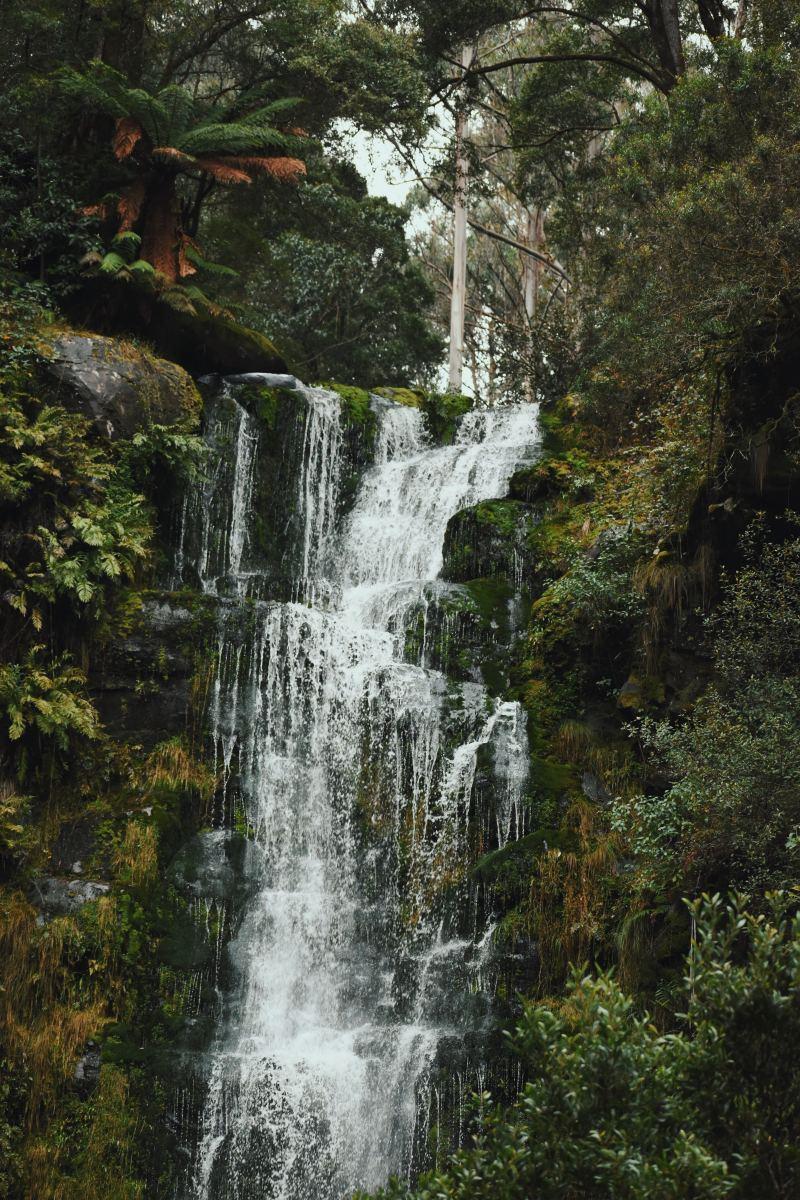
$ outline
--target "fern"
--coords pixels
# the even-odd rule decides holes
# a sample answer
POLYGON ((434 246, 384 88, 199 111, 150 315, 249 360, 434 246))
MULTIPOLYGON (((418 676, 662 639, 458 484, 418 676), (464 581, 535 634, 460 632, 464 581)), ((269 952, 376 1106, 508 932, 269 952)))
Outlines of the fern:
POLYGON ((126 264, 131 264, 137 259, 142 240, 140 236, 131 230, 127 230, 116 235, 112 242, 112 252, 122 258, 126 264))
POLYGON ((125 270, 127 265, 125 259, 118 253, 114 251, 110 251, 103 258, 99 268, 102 273, 116 275, 125 270))
POLYGON ((248 120, 233 123, 211 124, 202 125, 190 131, 177 140, 177 149, 192 155, 245 153, 268 148, 284 149, 294 144, 295 139, 266 124, 259 124, 248 120))
POLYGON ((52 659, 48 667, 41 664, 45 646, 34 645, 21 662, 0 665, 0 710, 8 723, 8 735, 12 741, 18 741, 28 732, 35 730, 47 737, 52 737, 61 749, 67 749, 70 735, 75 734, 91 739, 98 737, 99 723, 97 712, 85 693, 86 676, 70 663, 69 657, 65 655, 52 659))
POLYGON ((196 268, 209 274, 221 277, 230 278, 238 278, 239 273, 233 269, 222 264, 211 262, 202 257, 197 251, 190 247, 186 251, 186 257, 196 268))

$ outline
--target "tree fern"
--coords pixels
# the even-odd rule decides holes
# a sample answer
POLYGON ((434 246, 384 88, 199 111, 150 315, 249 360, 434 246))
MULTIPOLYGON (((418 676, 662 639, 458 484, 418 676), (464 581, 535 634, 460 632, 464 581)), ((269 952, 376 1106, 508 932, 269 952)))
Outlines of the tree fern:
MULTIPOLYGON (((262 88, 243 93, 226 104, 209 104, 175 83, 154 93, 130 85, 120 71, 94 60, 83 73, 67 67, 58 76, 63 93, 113 116, 117 125, 111 142, 116 159, 138 172, 117 201, 120 234, 129 234, 137 225, 141 230, 141 257, 172 284, 195 271, 186 253, 187 231, 181 228, 176 179, 184 174, 226 185, 250 184, 256 172, 265 173, 284 183, 296 183, 306 170, 302 161, 285 153, 300 147, 299 132, 278 128, 280 121, 299 102, 291 97, 265 101, 262 88)), ((121 243, 119 237, 99 266, 102 272, 130 280, 140 277, 147 287, 155 281, 125 267, 133 262, 130 242, 121 243)), ((107 215, 107 209, 95 205, 96 215, 107 215)))

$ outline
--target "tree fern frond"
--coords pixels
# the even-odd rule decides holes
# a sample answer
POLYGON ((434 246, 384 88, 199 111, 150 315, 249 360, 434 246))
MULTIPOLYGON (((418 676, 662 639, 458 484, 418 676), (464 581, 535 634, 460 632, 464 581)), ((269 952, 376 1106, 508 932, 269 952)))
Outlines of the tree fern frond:
POLYGON ((297 107, 300 102, 300 98, 290 97, 265 102, 265 94, 270 88, 270 82, 260 86, 249 89, 235 97, 228 103, 218 107, 215 120, 228 123, 248 120, 257 113, 263 118, 262 123, 267 123, 297 107))
POLYGON ((297 183, 301 177, 307 175, 307 168, 303 161, 292 157, 276 156, 274 157, 247 157, 235 160, 251 171, 258 170, 282 182, 289 183, 297 183))
POLYGON ((187 259, 198 269, 209 274, 221 277, 230 278, 235 278, 239 277, 239 272, 222 264, 216 263, 205 259, 194 245, 187 247, 185 253, 187 259))
POLYGON ((129 115, 128 107, 118 94, 109 90, 89 74, 77 72, 73 68, 65 67, 56 75, 56 82, 62 94, 86 104, 93 106, 119 119, 129 115))
POLYGON ((185 88, 179 85, 171 85, 158 92, 158 99, 167 114, 169 123, 169 139, 164 139, 173 142, 185 132, 193 122, 196 106, 195 100, 185 88))
POLYGON ((228 159, 215 159, 202 157, 195 160, 198 167, 219 182, 225 184, 252 183, 252 178, 247 172, 232 165, 228 159))
POLYGON ((197 155, 248 153, 271 148, 282 149, 287 147, 290 139, 287 135, 271 126, 242 121, 225 124, 209 124, 200 126, 183 135, 177 142, 177 147, 184 152, 197 155))

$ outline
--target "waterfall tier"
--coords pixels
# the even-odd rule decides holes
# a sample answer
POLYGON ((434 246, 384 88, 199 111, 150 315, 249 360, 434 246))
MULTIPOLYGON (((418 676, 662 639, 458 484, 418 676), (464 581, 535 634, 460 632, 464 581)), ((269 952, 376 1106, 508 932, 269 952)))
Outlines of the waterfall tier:
POLYGON ((493 699, 477 680, 454 681, 427 664, 425 649, 406 662, 408 624, 428 607, 450 518, 482 499, 504 496, 513 469, 530 459, 535 445, 535 410, 526 406, 474 411, 463 419, 453 446, 430 445, 421 412, 376 398, 374 463, 364 474, 348 513, 342 504, 346 444, 337 394, 295 386, 302 414, 297 443, 298 474, 282 497, 285 513, 281 566, 267 569, 259 555, 259 460, 265 451, 263 422, 241 400, 249 380, 226 384, 207 422, 214 470, 185 504, 175 583, 189 576, 220 601, 218 667, 211 708, 215 752, 225 794, 221 810, 249 837, 247 894, 226 951, 229 986, 220 989, 220 1021, 210 1057, 198 1142, 184 1194, 199 1200, 331 1200, 415 1170, 425 1121, 425 1083, 443 1047, 480 1028, 489 1002, 482 989, 491 940, 484 925, 466 914, 468 850, 477 824, 494 847, 522 832, 528 756, 524 714, 517 703, 493 699), (480 753, 490 748, 497 796, 491 814, 476 813, 472 794, 480 753))

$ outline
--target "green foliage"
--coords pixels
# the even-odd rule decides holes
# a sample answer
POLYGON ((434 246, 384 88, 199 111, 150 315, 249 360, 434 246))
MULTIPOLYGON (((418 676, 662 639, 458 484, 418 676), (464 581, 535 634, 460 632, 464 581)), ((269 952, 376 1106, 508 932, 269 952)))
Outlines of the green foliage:
POLYGON ((120 462, 120 472, 137 488, 142 488, 165 473, 176 479, 191 480, 197 477, 204 465, 207 454, 205 444, 200 436, 186 433, 168 426, 153 424, 146 430, 137 432, 123 450, 120 462))
POLYGON ((28 590, 38 597, 53 601, 62 593, 85 604, 98 597, 107 581, 133 580, 139 562, 147 557, 152 528, 144 497, 112 486, 101 504, 85 501, 62 524, 57 522, 55 530, 40 525, 36 538, 41 548, 41 563, 27 569, 25 580, 26 590, 19 594, 18 606, 24 614, 28 590))
POLYGON ((762 521, 753 522, 742 539, 744 565, 727 583, 720 603, 708 623, 716 669, 715 680, 682 722, 644 720, 636 729, 642 745, 671 783, 660 795, 640 796, 616 803, 615 826, 626 837, 635 861, 640 885, 660 889, 686 885, 699 872, 703 881, 730 881, 759 890, 793 879, 798 866, 794 832, 800 827, 800 774, 793 749, 800 717, 800 690, 796 679, 800 640, 800 541, 770 542, 762 521))
POLYGON ((294 209, 277 203, 273 188, 261 204, 255 196, 251 212, 235 219, 232 211, 213 216, 202 233, 214 256, 236 268, 240 279, 218 284, 227 302, 238 307, 253 328, 262 329, 284 349, 294 370, 311 379, 335 379, 344 384, 370 388, 388 382, 414 384, 427 379, 442 350, 427 317, 434 294, 420 269, 410 259, 404 227, 406 212, 382 198, 367 196, 364 182, 351 167, 309 156, 309 175, 294 209))
POLYGON ((772 265, 796 261, 800 248, 797 239, 797 174, 800 164, 792 133, 800 112, 795 49, 788 44, 750 47, 731 41, 718 43, 714 65, 686 74, 672 93, 668 107, 654 97, 634 107, 604 154, 595 157, 574 173, 555 219, 562 245, 586 246, 587 224, 594 226, 583 280, 587 337, 579 385, 597 419, 619 430, 638 404, 655 402, 701 376, 709 365, 718 372, 747 356, 771 354, 775 338, 796 319, 797 295, 793 274, 772 265))
POLYGON ((518 1099, 504 1112, 482 1096, 471 1148, 458 1152, 444 1171, 424 1176, 415 1188, 397 1181, 379 1196, 422 1200, 564 1200, 568 1197, 594 1200, 720 1200, 724 1197, 789 1200, 800 1183, 800 1160, 795 1139, 800 1109, 800 920, 796 915, 796 895, 775 895, 764 915, 737 898, 725 905, 718 896, 701 898, 690 909, 697 936, 687 962, 679 1013, 681 1032, 662 1034, 609 974, 572 973, 562 1005, 528 1005, 511 1041, 528 1078, 518 1099))
POLYGON ((7 723, 8 737, 16 742, 33 729, 46 737, 52 737, 60 748, 66 750, 72 733, 93 739, 98 736, 98 720, 96 711, 84 691, 86 680, 84 674, 69 663, 65 656, 43 662, 45 646, 37 645, 28 650, 22 662, 0 664, 0 708, 7 723))
POLYGON ((614 629, 624 628, 643 614, 643 604, 632 588, 632 569, 641 551, 641 541, 629 525, 606 529, 598 540, 594 557, 578 552, 570 568, 551 585, 534 605, 530 640, 534 648, 555 640, 570 639, 581 645, 592 641, 614 629))

